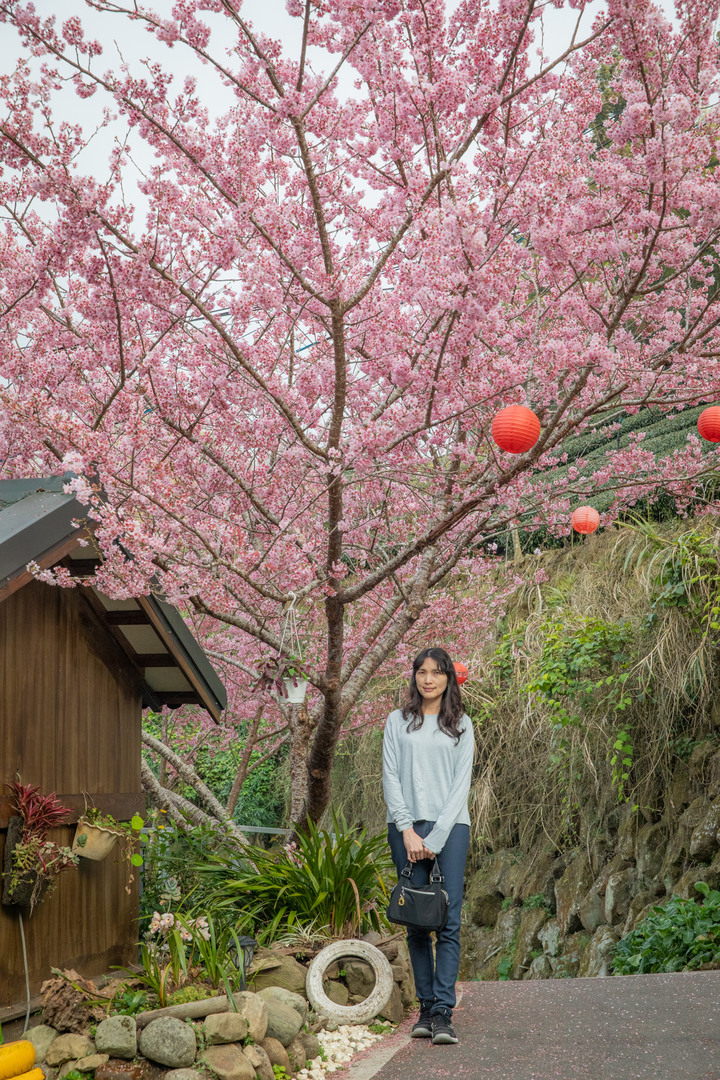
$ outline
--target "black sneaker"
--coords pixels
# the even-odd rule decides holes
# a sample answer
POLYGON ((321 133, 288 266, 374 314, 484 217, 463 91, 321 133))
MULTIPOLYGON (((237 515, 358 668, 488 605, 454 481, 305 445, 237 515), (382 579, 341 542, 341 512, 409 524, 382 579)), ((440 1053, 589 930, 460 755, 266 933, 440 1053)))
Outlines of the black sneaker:
POLYGON ((420 1016, 411 1031, 411 1038, 431 1038, 433 1033, 433 1018, 428 1006, 421 1005, 420 1016))
POLYGON ((432 1045, 447 1044, 457 1044, 459 1040, 455 1034, 451 1021, 452 1017, 450 1009, 434 1012, 431 1017, 432 1027, 432 1045))

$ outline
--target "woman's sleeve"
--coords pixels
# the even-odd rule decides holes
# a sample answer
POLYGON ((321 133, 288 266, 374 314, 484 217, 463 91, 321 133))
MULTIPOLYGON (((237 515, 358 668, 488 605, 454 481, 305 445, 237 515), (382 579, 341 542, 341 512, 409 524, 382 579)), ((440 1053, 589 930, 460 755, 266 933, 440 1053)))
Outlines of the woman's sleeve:
POLYGON ((400 782, 398 755, 394 727, 389 716, 384 729, 382 754, 383 768, 383 789, 385 801, 392 819, 399 831, 412 827, 413 819, 405 803, 400 782))
POLYGON ((424 841, 425 846, 435 854, 441 852, 455 823, 460 816, 467 803, 472 774, 475 746, 474 730, 470 719, 465 716, 465 731, 457 747, 458 758, 448 799, 433 828, 424 841))

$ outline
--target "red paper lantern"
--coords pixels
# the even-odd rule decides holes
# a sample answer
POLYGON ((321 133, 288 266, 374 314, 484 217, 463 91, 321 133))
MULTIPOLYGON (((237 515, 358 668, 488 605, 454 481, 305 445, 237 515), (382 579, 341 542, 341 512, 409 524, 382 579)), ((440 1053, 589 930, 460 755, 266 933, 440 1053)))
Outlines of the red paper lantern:
POLYGON ((539 419, 531 409, 520 405, 512 405, 501 410, 494 418, 491 425, 491 433, 492 437, 501 450, 514 454, 523 453, 531 449, 540 437, 541 427, 539 419))
POLYGON ((720 443, 720 406, 712 406, 703 410, 698 418, 697 425, 699 433, 704 440, 714 443, 720 443))
POLYGON ((469 673, 467 666, 460 662, 456 662, 453 664, 455 671, 458 684, 461 685, 467 681, 469 673))
POLYGON ((582 506, 573 511, 571 519, 572 527, 578 532, 582 534, 589 534, 594 532, 598 528, 600 521, 600 515, 592 506, 582 506))

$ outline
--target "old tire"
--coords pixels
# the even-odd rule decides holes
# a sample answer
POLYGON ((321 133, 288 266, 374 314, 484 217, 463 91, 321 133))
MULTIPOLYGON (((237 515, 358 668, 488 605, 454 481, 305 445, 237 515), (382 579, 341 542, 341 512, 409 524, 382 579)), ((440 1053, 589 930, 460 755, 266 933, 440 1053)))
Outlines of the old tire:
POLYGON ((379 949, 367 942, 355 939, 334 942, 321 950, 309 965, 306 981, 306 991, 309 1002, 315 1012, 340 1024, 366 1023, 376 1017, 390 1000, 394 983, 393 973, 389 962, 379 949), (375 975, 375 985, 367 999, 355 1005, 341 1006, 331 1001, 325 993, 323 986, 324 974, 331 964, 345 957, 359 958, 371 966, 375 975))

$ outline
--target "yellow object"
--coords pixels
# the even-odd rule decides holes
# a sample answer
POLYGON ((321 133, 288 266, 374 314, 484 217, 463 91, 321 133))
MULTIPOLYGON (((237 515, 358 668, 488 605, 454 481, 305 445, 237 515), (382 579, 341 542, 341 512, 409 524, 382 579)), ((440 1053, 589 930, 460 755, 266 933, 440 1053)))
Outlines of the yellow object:
POLYGON ((36 1067, 17 1076, 12 1078, 12 1080, 44 1080, 44 1075, 43 1071, 40 1067, 36 1067))
POLYGON ((0 1080, 11 1080, 24 1074, 25 1080, 31 1075, 28 1070, 32 1070, 32 1076, 32 1080, 41 1080, 42 1070, 32 1068, 35 1063, 35 1049, 32 1043, 27 1040, 21 1040, 0 1046, 0 1080))

